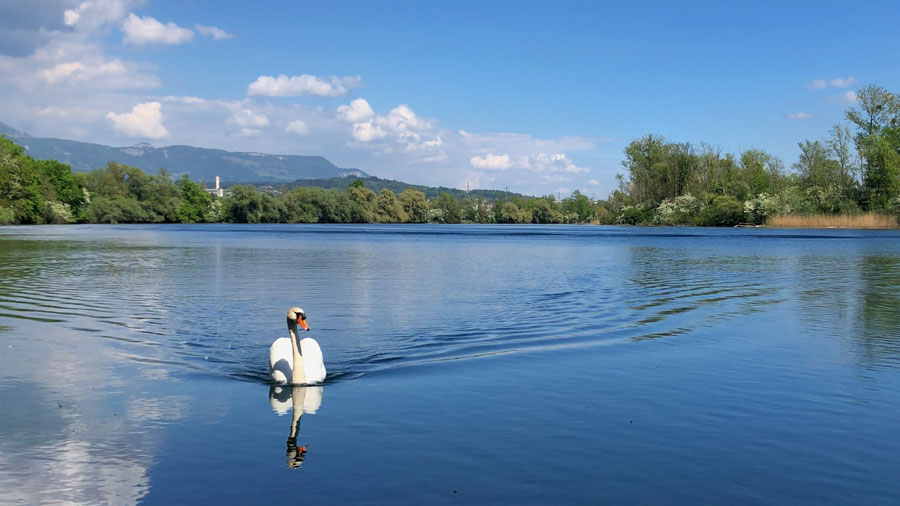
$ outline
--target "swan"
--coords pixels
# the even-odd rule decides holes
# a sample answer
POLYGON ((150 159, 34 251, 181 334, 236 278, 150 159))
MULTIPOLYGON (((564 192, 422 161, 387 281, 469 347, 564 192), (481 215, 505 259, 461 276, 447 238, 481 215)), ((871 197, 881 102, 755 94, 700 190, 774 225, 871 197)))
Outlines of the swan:
POLYGON ((326 378, 326 371, 321 350, 317 342, 312 338, 299 339, 297 331, 298 325, 307 331, 311 330, 306 321, 305 311, 298 307, 291 307, 287 314, 287 324, 290 337, 276 339, 271 346, 269 355, 270 375, 271 379, 275 384, 284 385, 290 384, 295 386, 321 383, 326 378))

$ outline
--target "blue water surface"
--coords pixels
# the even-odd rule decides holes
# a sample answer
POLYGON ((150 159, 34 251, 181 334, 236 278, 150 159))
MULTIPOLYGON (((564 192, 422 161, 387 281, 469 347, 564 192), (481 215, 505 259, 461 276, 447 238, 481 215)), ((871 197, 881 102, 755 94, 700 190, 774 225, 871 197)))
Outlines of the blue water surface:
POLYGON ((459 225, 161 225, 0 227, 0 503, 245 504, 282 500, 321 504, 900 504, 900 233, 889 231, 726 229, 459 225), (324 352, 329 375, 321 390, 273 390, 267 382, 267 346, 286 333, 284 314, 293 305, 301 305, 324 352))

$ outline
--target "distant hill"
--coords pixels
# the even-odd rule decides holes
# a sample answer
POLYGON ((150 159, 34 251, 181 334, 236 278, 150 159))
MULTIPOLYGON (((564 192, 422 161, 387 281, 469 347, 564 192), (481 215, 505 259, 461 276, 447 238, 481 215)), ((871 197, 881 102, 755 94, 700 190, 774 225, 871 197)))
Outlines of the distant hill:
POLYGON ((62 139, 33 137, 0 121, 0 134, 6 135, 25 147, 29 155, 37 159, 55 159, 70 165, 74 171, 88 171, 104 166, 111 161, 138 167, 147 172, 155 173, 163 166, 176 177, 186 173, 194 180, 203 180, 210 184, 218 175, 225 181, 263 181, 271 183, 290 182, 301 179, 349 176, 367 177, 366 172, 357 169, 339 168, 322 156, 278 155, 250 152, 234 152, 181 145, 158 147, 145 143, 127 147, 113 147, 62 139))
MULTIPOLYGON (((415 189, 424 193, 428 199, 436 198, 442 192, 448 192, 457 199, 465 198, 467 194, 466 190, 444 187, 434 187, 404 183, 399 181, 378 178, 371 176, 347 176, 317 179, 303 179, 288 183, 277 184, 278 188, 291 189, 295 187, 318 187, 328 189, 345 190, 355 179, 362 179, 366 187, 379 194, 382 189, 388 189, 398 194, 409 188, 415 189)), ((467 196, 479 195, 490 201, 496 201, 500 199, 508 199, 522 195, 517 193, 495 190, 471 190, 467 196)), ((237 182, 223 184, 225 188, 239 184, 247 184, 259 187, 274 186, 269 182, 237 182)))

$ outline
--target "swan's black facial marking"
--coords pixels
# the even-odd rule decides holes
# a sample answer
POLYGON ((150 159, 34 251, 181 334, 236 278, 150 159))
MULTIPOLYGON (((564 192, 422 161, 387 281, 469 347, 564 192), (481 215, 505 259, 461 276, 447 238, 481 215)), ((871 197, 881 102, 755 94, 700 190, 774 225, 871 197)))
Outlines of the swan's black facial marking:
POLYGON ((306 315, 303 313, 299 313, 297 314, 297 318, 298 324, 300 320, 306 321, 306 315))

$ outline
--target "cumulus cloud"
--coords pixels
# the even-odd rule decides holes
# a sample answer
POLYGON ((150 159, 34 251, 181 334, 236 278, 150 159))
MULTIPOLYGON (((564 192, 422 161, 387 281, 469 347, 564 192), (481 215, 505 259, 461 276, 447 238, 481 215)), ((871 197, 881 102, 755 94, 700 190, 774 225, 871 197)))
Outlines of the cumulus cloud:
POLYGON ((588 185, 593 186, 599 186, 601 183, 596 179, 589 179, 587 182, 588 185))
POLYGON ((263 127, 268 126, 269 120, 266 115, 257 113, 250 109, 240 109, 233 114, 231 120, 235 125, 243 127, 263 127))
POLYGON ((161 44, 176 45, 191 41, 195 33, 189 29, 180 27, 172 22, 164 24, 149 16, 142 18, 132 13, 121 23, 121 29, 124 35, 123 42, 136 45, 151 44, 161 44))
POLYGON ((848 88, 854 85, 857 81, 854 77, 850 76, 851 77, 843 78, 839 77, 828 80, 820 79, 814 80, 807 84, 807 88, 814 90, 819 90, 829 88, 848 88))
POLYGON ((132 137, 140 137, 154 139, 162 138, 168 136, 168 131, 162 124, 161 103, 155 102, 140 103, 134 106, 130 113, 117 114, 112 112, 107 113, 106 118, 112 122, 115 129, 132 137))
POLYGON ((207 26, 196 24, 194 26, 195 30, 202 35, 211 37, 215 40, 221 40, 230 39, 234 37, 234 35, 229 33, 222 29, 214 26, 207 26))
POLYGON ((97 58, 81 61, 65 61, 40 70, 36 74, 37 81, 52 85, 64 85, 108 89, 151 88, 159 85, 158 78, 141 72, 138 66, 117 59, 107 60, 97 58))
POLYGON ((342 120, 351 123, 364 122, 369 120, 374 117, 374 111, 366 100, 362 98, 357 98, 348 105, 342 105, 337 108, 337 117, 342 120))
POLYGON ((245 137, 254 137, 262 134, 262 127, 269 126, 269 118, 265 115, 248 108, 237 108, 228 120, 229 123, 237 127, 236 131, 238 135, 245 137))
POLYGON ((387 133, 379 126, 375 125, 373 119, 365 122, 354 123, 352 129, 352 138, 359 142, 366 143, 377 139, 381 139, 387 136, 387 133))
POLYGON ((309 133, 309 129, 307 124, 302 120, 293 120, 286 126, 285 131, 287 133, 292 133, 300 135, 305 135, 309 133))
POLYGON ((509 156, 505 154, 501 155, 496 155, 492 153, 489 153, 482 157, 474 156, 470 158, 470 165, 476 168, 490 170, 507 170, 512 166, 509 156))
MULTIPOLYGON (((390 110, 387 115, 377 115, 365 121, 353 122, 352 135, 356 141, 365 143, 376 140, 383 139, 406 151, 427 150, 438 148, 444 143, 435 130, 433 122, 419 117, 415 113, 408 105, 402 104, 390 110)), ((353 116, 364 117, 370 117, 374 114, 367 102, 354 101, 347 109, 338 109, 338 117, 342 119, 348 119, 353 116)))
POLYGON ((815 115, 811 113, 803 112, 799 112, 795 113, 791 113, 787 115, 788 118, 792 120, 797 120, 810 119, 814 117, 815 117, 815 115))
POLYGON ((573 174, 590 172, 587 168, 581 167, 575 164, 563 153, 550 154, 544 153, 537 153, 531 155, 525 165, 526 168, 530 168, 538 172, 551 173, 573 173, 573 174))
POLYGON ((350 89, 363 86, 361 76, 346 76, 342 77, 332 76, 327 79, 322 77, 306 74, 288 77, 287 75, 282 74, 276 77, 270 76, 260 76, 248 86, 247 94, 251 96, 269 96, 273 97, 286 96, 299 96, 308 95, 326 97, 338 97, 347 95, 350 89))
POLYGON ((65 10, 63 14, 63 20, 65 25, 85 31, 92 31, 104 24, 119 21, 131 7, 136 4, 140 0, 87 0, 80 3, 72 9, 65 10))

